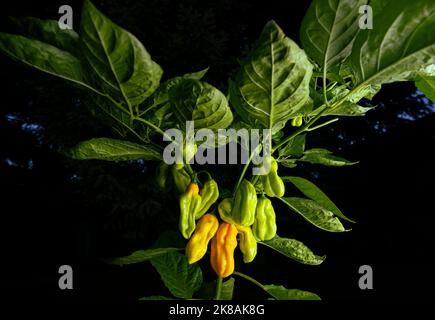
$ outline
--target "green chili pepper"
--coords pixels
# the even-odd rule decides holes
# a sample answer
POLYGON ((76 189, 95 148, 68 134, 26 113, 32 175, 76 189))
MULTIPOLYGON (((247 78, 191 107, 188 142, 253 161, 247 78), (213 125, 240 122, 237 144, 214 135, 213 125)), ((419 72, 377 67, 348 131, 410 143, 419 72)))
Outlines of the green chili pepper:
POLYGON ((177 165, 172 165, 171 168, 172 178, 175 188, 175 190, 179 195, 184 193, 191 180, 189 176, 185 171, 181 165, 181 169, 177 169, 177 165))
POLYGON ((161 162, 158 166, 156 172, 156 181, 158 186, 162 189, 168 189, 168 186, 167 181, 169 165, 168 166, 165 162, 161 162))
POLYGON ((229 198, 225 199, 219 204, 218 209, 220 215, 223 220, 229 223, 236 224, 244 226, 249 226, 253 224, 255 216, 255 210, 257 202, 257 197, 255 188, 248 180, 243 180, 236 191, 234 198, 230 199, 229 198))
POLYGON ((195 219, 198 219, 202 217, 217 200, 219 196, 219 191, 218 186, 215 180, 211 179, 208 179, 210 180, 206 181, 203 187, 200 191, 200 194, 202 199, 201 203, 201 207, 197 213, 196 214, 195 219))
POLYGON ((298 116, 294 118, 293 118, 291 122, 291 125, 295 127, 300 127, 302 125, 303 121, 303 120, 302 116, 298 116))
POLYGON ((243 255, 243 261, 246 263, 252 262, 254 259, 257 253, 257 240, 256 240, 252 231, 251 227, 247 227, 238 225, 236 225, 239 235, 239 239, 240 249, 243 255))
POLYGON ((190 183, 187 188, 186 192, 181 195, 179 201, 180 205, 180 209, 179 228, 184 238, 189 239, 195 229, 195 215, 201 205, 201 197, 199 194, 199 189, 197 183, 190 183))
POLYGON ((282 197, 285 192, 285 187, 284 183, 278 174, 278 165, 276 160, 271 156, 270 165, 270 169, 269 173, 261 176, 261 180, 265 193, 270 197, 282 197))
POLYGON ((255 220, 252 227, 253 233, 257 240, 262 241, 269 240, 275 237, 277 229, 276 222, 276 217, 274 209, 270 200, 264 196, 263 196, 258 199, 256 210, 255 220))

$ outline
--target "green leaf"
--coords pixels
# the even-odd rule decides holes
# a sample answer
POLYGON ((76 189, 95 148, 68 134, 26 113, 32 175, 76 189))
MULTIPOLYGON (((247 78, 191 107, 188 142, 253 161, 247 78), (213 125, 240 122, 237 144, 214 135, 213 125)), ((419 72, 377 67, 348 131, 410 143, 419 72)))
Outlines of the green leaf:
POLYGON ((243 62, 234 82, 230 82, 229 92, 231 101, 237 112, 244 121, 255 127, 272 129, 272 134, 282 129, 287 121, 295 116, 304 115, 310 99, 309 94, 309 82, 311 78, 313 66, 309 61, 304 51, 298 47, 296 43, 289 39, 274 21, 270 21, 265 26, 253 50, 243 62))
POLYGON ((307 221, 311 223, 317 227, 326 231, 333 232, 342 232, 347 231, 343 226, 338 218, 334 216, 333 212, 326 209, 316 202, 312 200, 294 197, 280 198, 285 203, 294 211, 304 217, 307 221))
POLYGON ((136 129, 140 123, 137 122, 133 123, 130 116, 129 112, 125 109, 121 109, 108 99, 104 97, 97 95, 89 95, 84 97, 83 103, 93 116, 100 120, 102 123, 120 135, 120 137, 127 138, 129 132, 131 132, 131 129, 136 129))
POLYGON ((68 29, 60 29, 58 20, 45 20, 32 17, 10 17, 11 20, 23 36, 49 44, 66 51, 77 57, 80 55, 79 36, 74 30, 68 29))
POLYGON ((271 240, 262 242, 259 242, 271 248, 292 259, 303 264, 312 265, 317 265, 321 264, 324 260, 325 256, 321 257, 316 255, 307 247, 301 242, 297 240, 292 239, 282 238, 277 236, 271 240))
POLYGON ((173 252, 152 259, 151 262, 160 275, 165 285, 175 297, 186 299, 191 299, 194 293, 201 287, 202 281, 202 273, 200 267, 196 264, 189 265, 187 259, 184 255, 177 252, 173 252))
POLYGON ((233 115, 229 107, 227 99, 223 93, 211 85, 207 83, 192 79, 182 79, 178 84, 172 87, 169 91, 169 100, 176 117, 182 126, 185 126, 185 121, 194 120, 195 129, 207 128, 216 130, 226 128, 233 122, 233 115))
POLYGON ((98 92, 95 88, 91 87, 84 78, 82 67, 80 60, 68 52, 37 40, 33 40, 22 36, 4 33, 0 33, 0 51, 17 61, 42 71, 69 81, 79 86, 84 87, 93 91, 98 92))
MULTIPOLYGON (((326 67, 327 71, 336 67, 346 58, 350 55, 354 40, 359 30, 358 22, 360 15, 358 11, 360 6, 366 4, 368 0, 314 0, 311 4, 302 22, 300 33, 300 38, 304 49, 308 55, 322 68, 326 67)), ((338 74, 338 67, 336 71, 338 74)))
POLYGON ((315 164, 319 164, 329 166, 344 166, 357 164, 359 162, 354 162, 347 160, 343 158, 332 155, 330 151, 322 149, 312 149, 306 151, 303 157, 298 160, 303 161, 315 164))
POLYGON ((316 294, 307 291, 303 291, 298 289, 288 289, 283 286, 273 285, 264 285, 264 289, 273 297, 278 300, 321 300, 319 296, 316 294))
POLYGON ((341 104, 336 108, 335 108, 329 112, 327 110, 323 116, 331 115, 334 116, 365 116, 365 114, 369 111, 373 109, 373 107, 363 107, 359 105, 345 101, 345 102, 341 104))
POLYGON ((361 88, 399 81, 413 80, 417 71, 425 66, 435 62, 435 2, 431 0, 397 0, 393 1, 386 1, 383 6, 375 5, 373 19, 375 27, 371 30, 361 30, 355 40, 349 62, 354 76, 354 84, 361 88))
POLYGON ((235 279, 232 277, 225 281, 223 282, 221 290, 221 300, 232 300, 233 296, 234 287, 235 279))
POLYGON ((145 104, 147 106, 155 106, 163 104, 169 104, 169 90, 173 87, 180 83, 183 79, 187 79, 200 80, 207 72, 209 68, 196 72, 187 74, 169 79, 162 83, 152 95, 147 100, 145 104))
POLYGON ((82 50, 89 63, 90 68, 94 70, 96 80, 103 85, 104 92, 129 105, 135 105, 140 103, 153 93, 158 86, 163 72, 159 65, 152 60, 150 55, 136 37, 131 34, 114 23, 102 14, 89 0, 85 0, 83 7, 80 28, 80 38, 82 45, 82 50))
POLYGON ((417 88, 429 99, 433 102, 435 102, 435 76, 426 76, 418 75, 418 76, 415 83, 417 88))
POLYGON ((297 159, 281 159, 283 160, 279 160, 280 165, 281 165, 288 168, 293 168, 297 167, 297 159))
POLYGON ((321 191, 318 187, 308 180, 300 177, 290 176, 282 177, 283 182, 290 182, 297 188, 306 196, 313 200, 319 204, 324 208, 332 212, 337 216, 346 220, 353 223, 356 222, 346 217, 340 210, 329 198, 326 194, 321 191))
POLYGON ((149 296, 147 297, 143 297, 138 300, 174 300, 173 298, 162 296, 149 296))
MULTIPOLYGON (((360 99, 364 97, 370 99, 377 91, 360 90, 359 93, 355 92, 350 95, 350 91, 346 85, 340 85, 335 87, 331 90, 327 92, 328 99, 331 105, 332 104, 343 98, 346 98, 337 107, 328 109, 321 116, 364 116, 367 111, 373 109, 373 107, 363 107, 357 104, 360 99)), ((318 107, 323 106, 323 95, 320 93, 311 91, 311 95, 313 99, 315 107, 309 115, 314 117, 319 112, 318 107)), ((368 87, 371 89, 375 89, 375 87, 368 87)))
POLYGON ((168 253, 179 250, 181 249, 176 248, 157 248, 155 249, 139 250, 134 252, 130 255, 122 257, 118 257, 113 259, 107 260, 107 263, 115 265, 125 265, 138 263, 149 260, 168 253))
POLYGON ((94 159, 112 161, 117 161, 141 159, 148 160, 162 160, 162 154, 150 145, 141 145, 126 141, 106 138, 95 138, 90 140, 81 142, 74 147, 64 152, 64 154, 74 159, 83 160, 94 159))
POLYGON ((298 135, 289 141, 284 147, 279 150, 279 155, 282 156, 300 156, 304 153, 305 147, 305 135, 298 135))

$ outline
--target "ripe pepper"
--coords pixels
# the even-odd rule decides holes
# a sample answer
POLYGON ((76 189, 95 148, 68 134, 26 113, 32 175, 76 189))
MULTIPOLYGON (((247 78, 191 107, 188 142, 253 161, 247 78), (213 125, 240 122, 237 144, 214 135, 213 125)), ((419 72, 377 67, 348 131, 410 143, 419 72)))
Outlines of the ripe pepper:
POLYGON ((219 224, 218 220, 215 215, 209 214, 205 214, 198 222, 196 226, 195 231, 189 241, 186 247, 186 254, 189 264, 194 263, 200 260, 206 253, 208 244, 215 234, 218 228, 219 224))
POLYGON ((271 156, 270 165, 270 169, 269 173, 261 176, 261 180, 265 193, 270 197, 282 197, 285 192, 285 187, 284 183, 278 174, 278 165, 276 160, 271 156))
POLYGON ((215 235, 212 240, 211 247, 211 265, 214 270, 219 277, 224 278, 230 275, 234 272, 234 251, 237 246, 237 229, 235 225, 226 223, 221 223, 215 235))
POLYGON ((252 231, 251 227, 247 227, 238 225, 236 225, 236 227, 239 233, 239 239, 240 249, 243 255, 243 261, 246 263, 252 262, 254 259, 257 253, 257 240, 256 240, 252 231))
POLYGON ((219 195, 219 191, 218 186, 215 180, 211 179, 207 180, 209 181, 206 181, 203 187, 200 192, 201 197, 202 199, 201 206, 199 210, 195 215, 195 219, 197 219, 201 218, 216 201, 218 199, 219 195))
POLYGON ((271 202, 268 198, 263 196, 258 199, 256 210, 255 220, 252 227, 253 233, 256 239, 260 241, 270 240, 275 237, 277 229, 276 222, 276 217, 274 209, 271 202))
POLYGON ((165 162, 161 162, 158 166, 156 172, 156 181, 158 185, 161 189, 166 189, 167 185, 167 178, 169 166, 165 162))
POLYGON ((201 204, 201 198, 199 194, 199 186, 195 183, 190 183, 187 188, 186 192, 181 195, 179 201, 180 205, 180 209, 179 228, 184 238, 189 239, 195 229, 195 215, 199 208, 201 204))
POLYGON ((172 177, 175 188, 175 191, 179 194, 183 194, 186 190, 187 187, 191 181, 191 180, 189 176, 185 171, 182 166, 180 167, 176 165, 172 165, 171 168, 172 177))
POLYGON ((220 215, 223 220, 227 222, 244 226, 250 226, 253 224, 255 217, 255 210, 257 202, 257 197, 255 188, 248 180, 243 180, 236 191, 234 198, 226 198, 219 204, 218 209, 220 215))
POLYGON ((303 121, 303 120, 302 116, 298 116, 294 118, 293 118, 291 122, 291 125, 295 127, 300 127, 302 125, 303 121))

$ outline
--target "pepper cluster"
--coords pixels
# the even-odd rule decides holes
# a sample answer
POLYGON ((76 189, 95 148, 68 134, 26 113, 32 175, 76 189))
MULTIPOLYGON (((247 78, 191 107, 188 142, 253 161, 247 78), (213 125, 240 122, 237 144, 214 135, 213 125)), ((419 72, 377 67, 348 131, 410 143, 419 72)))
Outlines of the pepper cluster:
POLYGON ((179 222, 179 229, 184 238, 189 240, 186 247, 186 256, 190 264, 197 262, 206 254, 209 242, 211 241, 210 259, 211 265, 217 275, 223 278, 232 274, 235 268, 234 253, 238 243, 245 263, 253 262, 257 253, 257 242, 270 240, 275 237, 277 229, 275 212, 269 197, 282 197, 284 193, 284 184, 277 171, 278 165, 275 159, 271 158, 269 162, 270 168, 268 173, 260 176, 263 191, 257 198, 257 191, 253 184, 245 179, 240 183, 233 197, 223 199, 217 207, 221 223, 216 215, 207 213, 219 197, 218 183, 209 176, 207 181, 200 188, 197 182, 192 180, 182 166, 178 165, 169 166, 163 163, 157 168, 157 183, 163 188, 168 188, 167 179, 171 177, 176 191, 179 196, 180 213, 179 222))

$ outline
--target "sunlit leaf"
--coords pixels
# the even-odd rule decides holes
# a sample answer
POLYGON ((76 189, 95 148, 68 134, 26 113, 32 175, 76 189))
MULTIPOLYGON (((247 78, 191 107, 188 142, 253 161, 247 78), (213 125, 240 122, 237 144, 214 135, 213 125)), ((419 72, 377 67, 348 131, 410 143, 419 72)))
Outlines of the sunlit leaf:
POLYGON ((325 257, 317 256, 307 247, 301 242, 295 239, 291 239, 283 238, 277 236, 273 239, 268 241, 260 242, 260 243, 265 245, 296 261, 304 264, 311 265, 319 265, 324 261, 325 257))
POLYGON ((264 285, 264 289, 272 296, 277 300, 321 300, 319 296, 316 294, 307 291, 303 291, 298 289, 288 289, 283 286, 273 285, 264 285))
POLYGON ((309 61, 304 51, 299 48, 295 42, 288 38, 274 21, 270 21, 265 26, 254 48, 245 60, 241 63, 241 68, 234 81, 230 82, 230 101, 242 119, 253 126, 272 129, 272 133, 279 131, 291 117, 305 114, 309 95, 309 83, 312 73, 313 66, 309 61))
POLYGON ((317 227, 326 231, 335 232, 342 232, 346 231, 338 218, 334 216, 333 212, 329 211, 313 200, 293 197, 280 198, 284 203, 288 205, 290 209, 304 217, 307 221, 311 223, 317 227))
POLYGON ((64 154, 74 159, 83 160, 94 159, 112 161, 117 161, 141 159, 148 160, 161 160, 162 156, 160 152, 150 145, 141 145, 126 141, 106 138, 95 138, 90 140, 81 142, 73 148, 64 151, 64 154))

